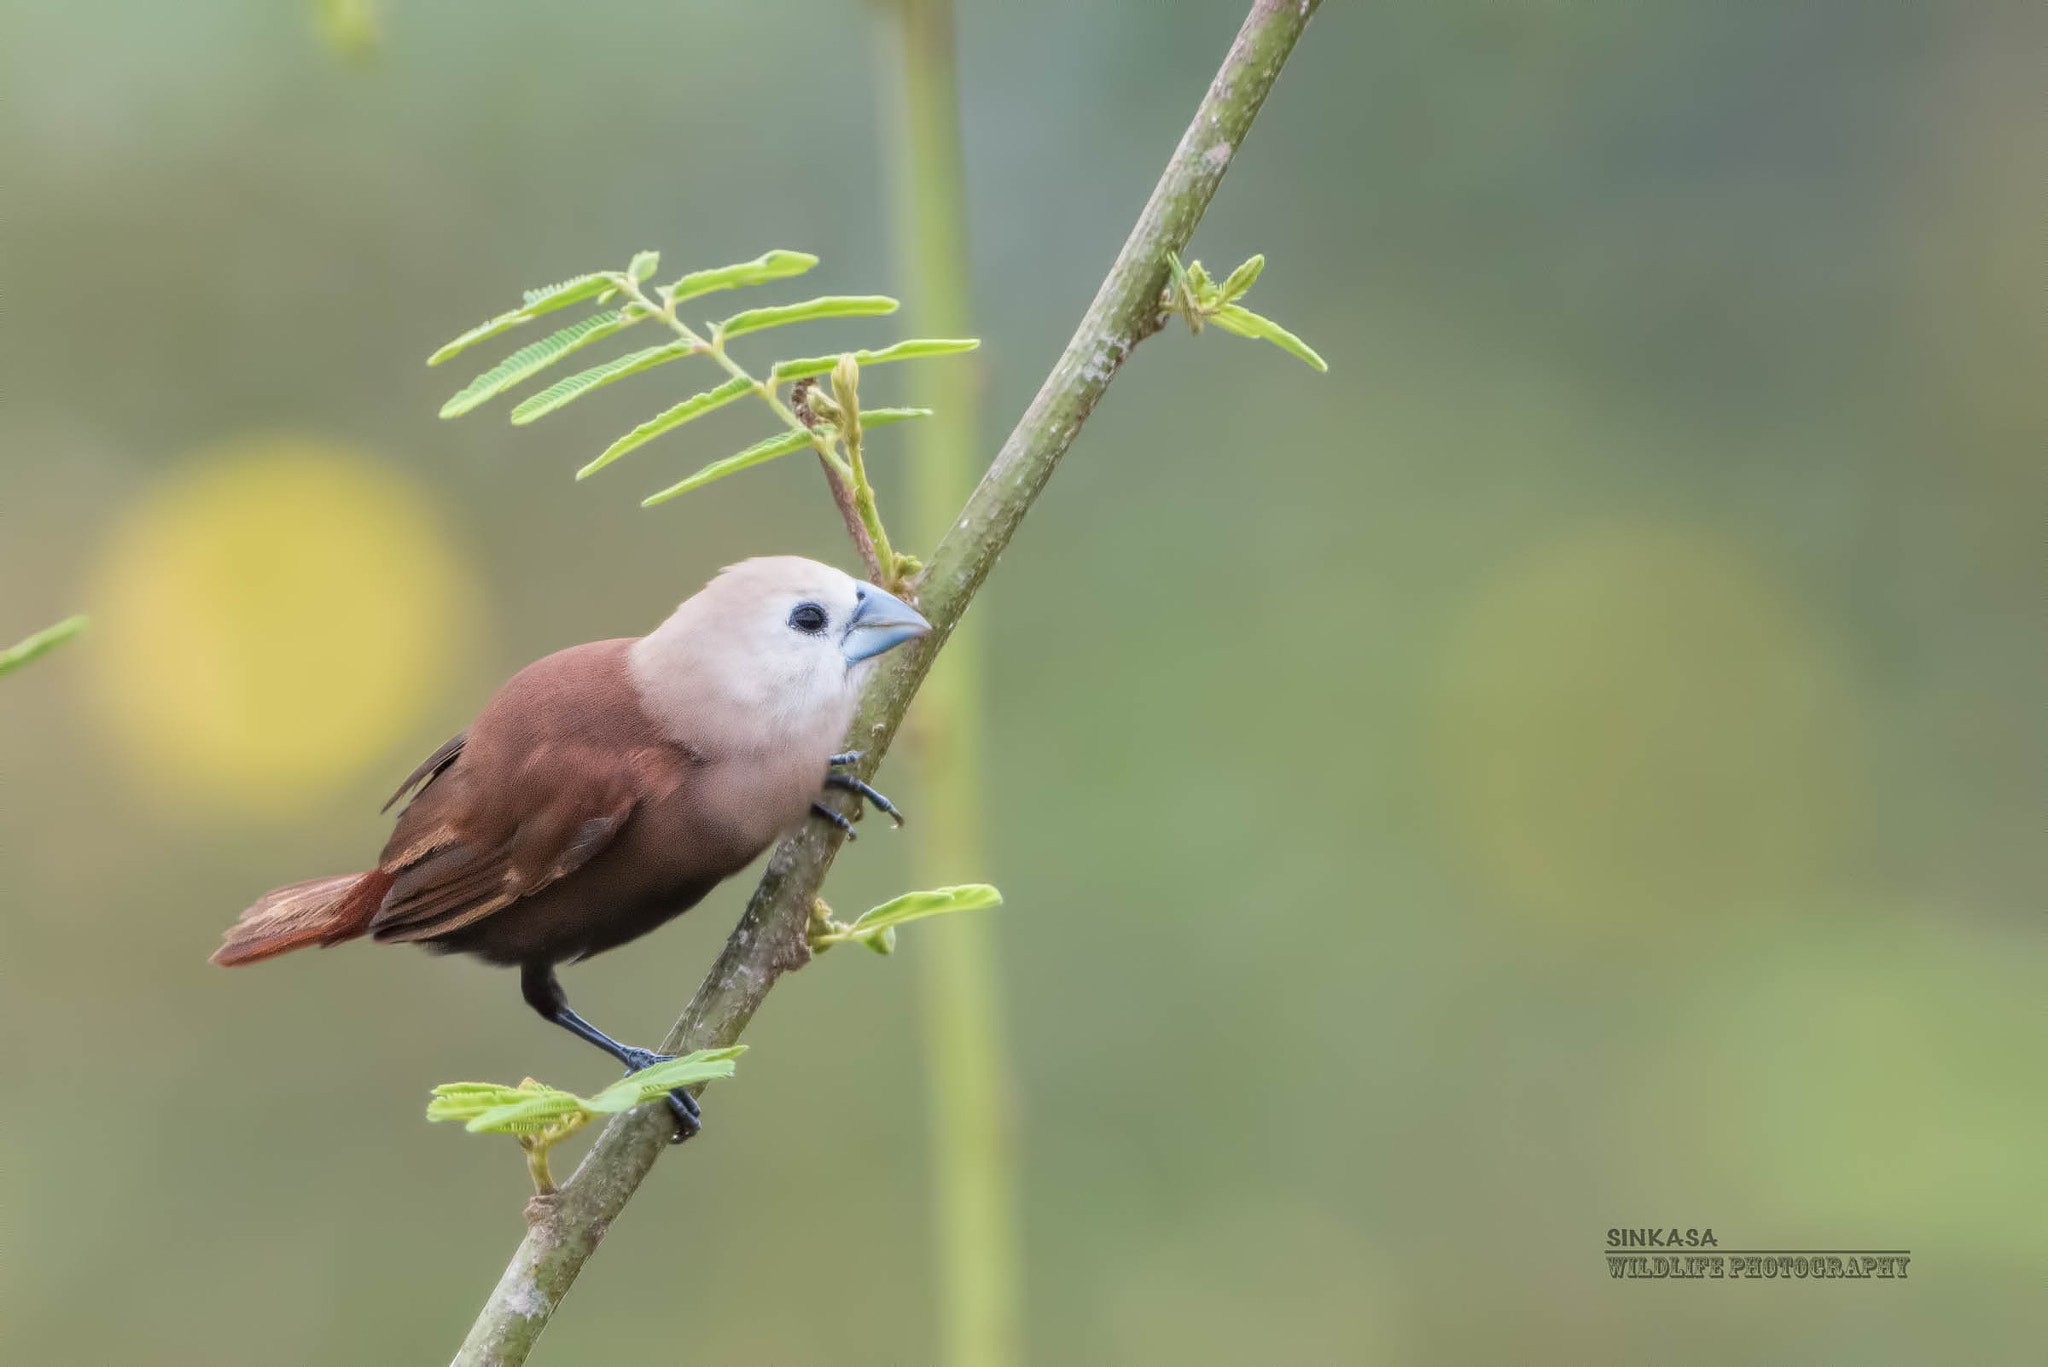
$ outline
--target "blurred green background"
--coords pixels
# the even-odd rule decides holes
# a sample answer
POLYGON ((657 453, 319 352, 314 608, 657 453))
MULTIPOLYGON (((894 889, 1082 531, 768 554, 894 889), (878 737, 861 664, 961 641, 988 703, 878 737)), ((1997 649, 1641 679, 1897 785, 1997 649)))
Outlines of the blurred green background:
MULTIPOLYGON (((1002 946, 1024 1164, 1030 1358, 1053 1363, 2036 1362, 2048 1335, 2043 890, 2043 188, 2038 7, 1531 3, 1325 5, 1192 245, 1213 268, 1267 253, 1255 298, 1331 361, 1322 378, 1265 345, 1175 329, 1139 350, 988 588, 993 846, 1002 946), (1906 1283, 1613 1283, 1598 1256, 1609 1226, 1713 1226, 1725 1248, 1912 1248, 1906 1283)), ((880 17, 863 3, 398 3, 373 56, 338 54, 304 4, 198 0, 5 7, 0 639, 87 609, 94 633, 0 685, 0 1002, 10 1117, 0 1133, 0 1359, 17 1364, 413 1363, 446 1359, 520 1233, 517 1151, 420 1119, 433 1082, 533 1075, 590 1091, 610 1077, 593 1052, 533 1019, 506 973, 362 944, 229 974, 204 963, 222 926, 267 886, 368 864, 388 827, 376 804, 516 666, 566 643, 645 630, 724 562, 769 550, 847 557, 815 468, 792 459, 647 512, 636 499, 765 430, 738 405, 578 486, 569 473, 617 433, 696 386, 661 371, 527 428, 433 416, 476 366, 422 367, 431 348, 535 286, 657 246, 678 269, 799 247, 825 259, 803 288, 891 288, 880 17)), ((570 1297, 535 1362, 915 1363, 936 1353, 911 965, 842 953, 787 981, 757 1022, 739 1082, 713 1091, 705 1137, 656 1173, 570 1297)), ((1093 292, 1243 12, 1239 3, 961 3, 961 86, 991 452, 1093 292)), ((627 1039, 658 1036, 737 914, 744 878, 656 937, 566 974, 578 1006, 627 1039)), ((827 890, 855 911, 903 887, 902 845, 872 825, 827 890)), ((758 356, 888 341, 894 323, 864 319, 765 342, 758 356)), ((919 366, 875 384, 914 401, 919 366)), ((892 439, 869 452, 887 500, 892 439)))

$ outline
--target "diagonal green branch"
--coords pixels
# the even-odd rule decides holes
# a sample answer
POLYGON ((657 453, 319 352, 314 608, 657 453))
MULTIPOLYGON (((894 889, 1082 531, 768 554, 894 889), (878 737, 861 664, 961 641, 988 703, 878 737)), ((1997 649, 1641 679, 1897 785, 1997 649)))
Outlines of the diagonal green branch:
MULTIPOLYGON (((1319 0, 1256 0, 1135 226, 1064 351, 934 554, 919 583, 919 606, 935 629, 896 657, 870 684, 853 727, 851 744, 866 749, 861 776, 872 774, 932 662, 1132 348, 1162 326, 1161 297, 1169 275, 1167 257, 1183 249, 1319 0)), ((457 1354, 456 1367, 518 1367, 599 1242, 668 1145, 667 1112, 653 1108, 613 1118, 560 1194, 531 1204, 528 1232, 457 1354)), ((839 846, 838 832, 818 821, 780 844, 726 945, 662 1047, 678 1053, 735 1043, 779 975, 808 962, 806 931, 812 903, 839 846)))

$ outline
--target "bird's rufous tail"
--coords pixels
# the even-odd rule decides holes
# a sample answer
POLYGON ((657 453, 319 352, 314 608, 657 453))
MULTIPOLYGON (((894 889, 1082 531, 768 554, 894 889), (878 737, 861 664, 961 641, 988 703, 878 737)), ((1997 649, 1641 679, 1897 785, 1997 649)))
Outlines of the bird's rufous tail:
POLYGON ((210 957, 213 963, 230 966, 254 962, 310 944, 330 945, 363 935, 391 885, 392 876, 374 869, 365 873, 316 878, 278 888, 263 895, 225 932, 223 945, 210 957))

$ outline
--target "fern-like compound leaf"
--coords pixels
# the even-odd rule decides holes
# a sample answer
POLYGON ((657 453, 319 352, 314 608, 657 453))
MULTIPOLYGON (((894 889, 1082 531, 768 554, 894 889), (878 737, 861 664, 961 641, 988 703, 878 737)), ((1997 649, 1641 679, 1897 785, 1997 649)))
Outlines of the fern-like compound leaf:
POLYGON ((799 449, 810 443, 809 434, 791 430, 766 439, 736 454, 708 464, 678 483, 642 500, 642 506, 654 506, 741 470, 799 449))
POLYGON ((668 287, 669 296, 677 302, 713 291, 747 286, 802 273, 816 265, 819 258, 812 254, 786 250, 772 250, 753 260, 687 274, 668 287))
MULTIPOLYGON (((960 353, 976 349, 980 344, 978 339, 910 339, 879 350, 859 350, 852 353, 857 365, 866 366, 887 362, 960 353)), ((779 382, 829 373, 839 360, 838 355, 787 360, 777 363, 772 369, 772 381, 779 382)))

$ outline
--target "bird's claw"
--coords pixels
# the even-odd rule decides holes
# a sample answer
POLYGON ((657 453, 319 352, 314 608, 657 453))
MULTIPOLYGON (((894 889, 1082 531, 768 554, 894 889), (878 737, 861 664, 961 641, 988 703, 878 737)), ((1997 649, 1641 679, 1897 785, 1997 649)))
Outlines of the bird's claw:
MULTIPOLYGON (((884 795, 855 775, 829 771, 824 780, 824 786, 852 792, 887 814, 898 827, 904 824, 904 817, 896 806, 884 795)), ((851 818, 822 802, 812 802, 812 811, 832 823, 850 840, 858 838, 851 818)), ((828 770, 856 763, 864 757, 865 750, 852 750, 828 756, 828 770)))
POLYGON ((849 841, 858 838, 852 822, 848 817, 822 802, 814 801, 811 805, 812 812, 838 827, 849 841))
POLYGON ((670 1142, 678 1145, 693 1137, 702 1129, 701 1110, 695 1099, 684 1088, 678 1088, 668 1093, 667 1102, 676 1123, 676 1131, 670 1142))
POLYGON ((887 797, 860 779, 849 774, 831 773, 825 778, 826 787, 837 787, 857 794, 891 817, 892 821, 899 827, 905 823, 901 813, 887 797))

